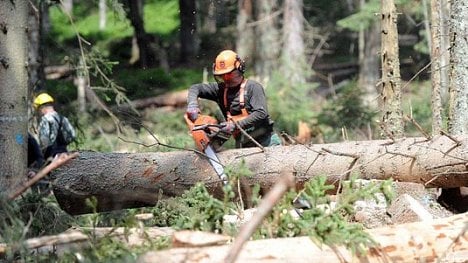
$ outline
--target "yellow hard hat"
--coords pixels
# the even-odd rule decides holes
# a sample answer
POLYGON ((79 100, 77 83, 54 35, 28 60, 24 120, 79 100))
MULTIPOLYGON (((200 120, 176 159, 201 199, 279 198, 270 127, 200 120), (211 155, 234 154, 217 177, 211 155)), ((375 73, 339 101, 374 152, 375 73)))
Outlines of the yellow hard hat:
POLYGON ((33 103, 35 108, 37 108, 47 103, 53 103, 54 101, 54 100, 49 94, 45 93, 41 93, 35 98, 33 103))
POLYGON ((220 75, 228 73, 236 69, 243 73, 245 68, 244 63, 240 58, 234 51, 230 50, 224 50, 218 54, 213 65, 213 74, 216 75, 220 75))

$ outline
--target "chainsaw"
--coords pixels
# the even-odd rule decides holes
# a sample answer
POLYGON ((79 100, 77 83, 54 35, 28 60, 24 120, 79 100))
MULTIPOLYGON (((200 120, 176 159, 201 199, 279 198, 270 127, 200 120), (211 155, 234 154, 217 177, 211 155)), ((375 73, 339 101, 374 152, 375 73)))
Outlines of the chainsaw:
POLYGON ((222 180, 223 184, 228 184, 228 176, 224 173, 224 169, 219 160, 216 154, 216 150, 220 148, 223 143, 229 139, 230 135, 225 133, 221 131, 222 125, 218 124, 218 121, 214 118, 210 116, 206 115, 199 115, 195 121, 191 121, 185 113, 184 117, 187 124, 192 137, 194 140, 196 148, 207 156, 210 163, 214 169, 219 178, 222 180))

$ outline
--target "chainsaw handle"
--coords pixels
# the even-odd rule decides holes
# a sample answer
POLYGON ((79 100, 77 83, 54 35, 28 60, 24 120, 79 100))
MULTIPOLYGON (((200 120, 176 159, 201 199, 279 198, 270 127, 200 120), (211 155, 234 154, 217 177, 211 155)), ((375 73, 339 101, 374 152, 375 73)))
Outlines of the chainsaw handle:
POLYGON ((211 128, 216 128, 220 129, 224 127, 226 125, 224 124, 204 124, 202 125, 193 125, 192 131, 203 130, 205 130, 211 128))
POLYGON ((194 126, 195 125, 193 121, 191 120, 190 119, 187 113, 184 114, 184 118, 186 122, 186 123, 190 130, 192 130, 194 126))

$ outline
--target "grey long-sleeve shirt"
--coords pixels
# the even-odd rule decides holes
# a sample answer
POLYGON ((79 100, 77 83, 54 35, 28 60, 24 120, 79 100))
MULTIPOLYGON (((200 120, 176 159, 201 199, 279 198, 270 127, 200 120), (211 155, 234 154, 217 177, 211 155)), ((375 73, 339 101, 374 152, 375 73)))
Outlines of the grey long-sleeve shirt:
MULTIPOLYGON (((247 80, 244 90, 244 107, 250 115, 238 123, 244 129, 254 128, 254 130, 260 128, 266 128, 271 131, 273 123, 268 113, 266 98, 263 86, 259 83, 253 80, 247 80)), ((227 94, 227 108, 224 104, 224 92, 225 88, 223 84, 213 83, 204 84, 204 83, 195 84, 190 87, 187 100, 188 106, 198 106, 198 98, 202 98, 214 101, 218 104, 225 118, 227 117, 228 110, 232 116, 241 114, 241 108, 239 100, 239 94, 240 86, 229 88, 227 94)))

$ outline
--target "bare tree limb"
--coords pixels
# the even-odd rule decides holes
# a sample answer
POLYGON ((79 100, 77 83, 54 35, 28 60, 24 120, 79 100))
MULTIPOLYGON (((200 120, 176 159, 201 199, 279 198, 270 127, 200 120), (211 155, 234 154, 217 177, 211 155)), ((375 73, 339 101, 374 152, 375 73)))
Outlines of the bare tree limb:
POLYGON ((294 178, 291 173, 284 172, 280 179, 267 194, 262 200, 255 213, 251 220, 242 226, 240 231, 224 260, 224 262, 231 263, 235 262, 236 259, 244 244, 251 236, 255 231, 262 221, 279 201, 288 189, 294 187, 294 178))

